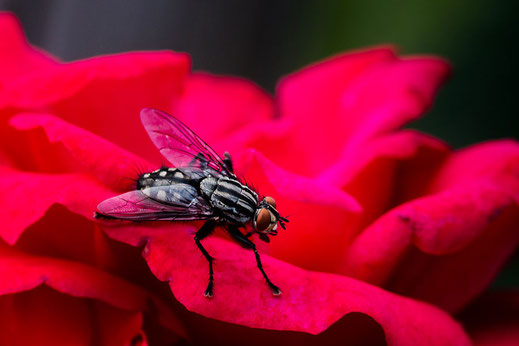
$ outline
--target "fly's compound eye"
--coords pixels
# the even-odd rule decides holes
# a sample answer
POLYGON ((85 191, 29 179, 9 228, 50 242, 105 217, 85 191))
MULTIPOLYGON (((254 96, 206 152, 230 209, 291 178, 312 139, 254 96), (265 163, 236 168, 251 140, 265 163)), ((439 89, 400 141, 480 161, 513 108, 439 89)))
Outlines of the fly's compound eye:
POLYGON ((269 196, 267 196, 264 198, 267 203, 275 209, 276 209, 276 204, 275 200, 271 197, 269 196))
POLYGON ((256 230, 261 233, 269 233, 275 228, 277 221, 274 215, 266 208, 262 208, 259 212, 256 217, 255 224, 256 230))

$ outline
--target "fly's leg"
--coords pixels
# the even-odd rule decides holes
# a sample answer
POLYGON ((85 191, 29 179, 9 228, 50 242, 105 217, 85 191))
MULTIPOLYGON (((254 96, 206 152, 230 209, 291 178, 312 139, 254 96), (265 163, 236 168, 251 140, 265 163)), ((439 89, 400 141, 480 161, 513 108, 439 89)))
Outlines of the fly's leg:
POLYGON ((224 155, 223 163, 224 163, 226 167, 229 172, 234 174, 233 169, 233 165, 231 157, 229 153, 227 152, 225 152, 224 155))
POLYGON ((207 158, 206 157, 203 153, 199 153, 190 161, 189 166, 193 166, 197 161, 200 162, 200 167, 203 169, 207 168, 208 162, 207 158))
POLYGON ((234 226, 229 226, 227 230, 230 235, 239 243, 246 248, 253 250, 256 260, 258 269, 259 269, 265 279, 273 294, 277 296, 281 294, 281 290, 275 285, 271 282, 264 270, 261 261, 260 256, 256 248, 255 244, 244 235, 234 226))
POLYGON ((207 287, 203 295, 209 298, 213 296, 213 262, 214 258, 210 256, 206 249, 203 246, 200 241, 209 235, 214 231, 217 222, 209 220, 196 232, 194 239, 195 242, 198 247, 207 260, 209 264, 209 282, 207 287))
MULTIPOLYGON (((199 153, 190 161, 189 166, 193 166, 197 161, 200 163, 200 167, 203 169, 207 168, 208 164, 208 160, 206 156, 202 153, 199 153)), ((233 170, 233 166, 231 157, 229 153, 225 151, 224 156, 223 162, 225 166, 225 167, 230 173, 234 173, 233 170)))

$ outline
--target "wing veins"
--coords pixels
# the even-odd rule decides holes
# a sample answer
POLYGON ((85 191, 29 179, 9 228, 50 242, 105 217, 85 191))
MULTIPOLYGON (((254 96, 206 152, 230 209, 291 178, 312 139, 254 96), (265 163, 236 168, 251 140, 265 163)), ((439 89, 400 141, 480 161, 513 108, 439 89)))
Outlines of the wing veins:
MULTIPOLYGON (((152 111, 154 116, 159 117, 164 121, 174 128, 174 131, 180 134, 170 133, 166 133, 162 130, 153 127, 161 126, 153 122, 152 128, 149 128, 149 132, 163 136, 167 139, 168 145, 167 149, 178 152, 194 157, 199 153, 201 153, 207 157, 209 166, 222 174, 233 176, 227 169, 220 157, 210 146, 179 120, 169 114, 153 109, 145 109, 146 112, 152 111), (176 141, 191 150, 196 149, 197 153, 196 154, 190 153, 180 149, 173 145, 174 141, 176 141)), ((161 148, 157 146, 161 152, 167 148, 161 148)), ((147 126, 144 127, 148 130, 147 126)))

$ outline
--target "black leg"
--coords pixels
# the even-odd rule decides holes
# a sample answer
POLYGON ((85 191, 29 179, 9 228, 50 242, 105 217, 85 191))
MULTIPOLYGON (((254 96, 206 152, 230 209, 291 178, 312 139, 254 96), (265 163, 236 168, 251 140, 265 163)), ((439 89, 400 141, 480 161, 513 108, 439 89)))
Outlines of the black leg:
POLYGON ((231 157, 229 153, 227 152, 225 152, 224 155, 224 159, 223 161, 226 166, 227 170, 232 173, 234 173, 233 170, 233 166, 231 157))
POLYGON ((258 269, 259 269, 273 293, 275 295, 280 295, 281 291, 278 287, 271 282, 264 270, 261 261, 260 256, 256 248, 255 244, 244 235, 234 226, 229 226, 227 229, 230 235, 239 243, 243 246, 247 248, 252 249, 255 255, 258 269))
POLYGON ((215 228, 217 222, 210 220, 205 223, 196 233, 194 239, 196 244, 208 261, 209 265, 209 282, 207 287, 204 293, 205 296, 209 298, 213 296, 213 259, 202 245, 200 241, 201 240, 211 234, 215 228))
MULTIPOLYGON (((197 161, 200 163, 200 167, 203 169, 207 168, 208 163, 208 159, 203 153, 199 153, 190 161, 189 166, 193 166, 197 161)), ((225 166, 229 172, 234 173, 233 170, 233 166, 231 157, 229 153, 225 151, 223 162, 225 166)))
POLYGON ((189 166, 193 166, 198 160, 200 164, 200 166, 203 169, 207 168, 207 165, 208 161, 205 155, 201 153, 199 153, 190 161, 189 166))

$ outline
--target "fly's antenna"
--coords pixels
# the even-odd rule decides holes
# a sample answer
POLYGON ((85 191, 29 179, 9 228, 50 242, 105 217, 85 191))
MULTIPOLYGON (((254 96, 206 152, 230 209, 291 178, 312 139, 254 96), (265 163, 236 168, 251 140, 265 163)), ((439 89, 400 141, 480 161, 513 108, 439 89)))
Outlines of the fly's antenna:
POLYGON ((280 225, 283 229, 283 230, 287 230, 286 229, 285 223, 289 223, 289 220, 287 218, 280 216, 278 217, 278 221, 280 225))
POLYGON ((284 217, 282 217, 274 207, 273 207, 263 199, 261 204, 259 205, 268 208, 274 215, 278 221, 278 222, 283 229, 283 230, 287 230, 286 229, 285 223, 289 223, 289 222, 288 218, 284 217))

